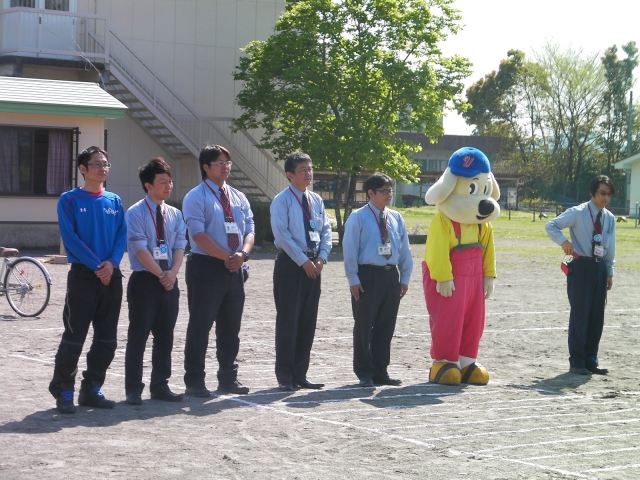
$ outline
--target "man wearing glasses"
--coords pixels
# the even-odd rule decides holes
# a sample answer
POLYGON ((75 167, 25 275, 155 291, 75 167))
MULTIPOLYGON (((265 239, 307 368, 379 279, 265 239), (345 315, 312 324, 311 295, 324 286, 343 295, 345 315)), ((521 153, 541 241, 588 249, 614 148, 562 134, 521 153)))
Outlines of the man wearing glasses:
POLYGON ((78 398, 79 405, 100 408, 114 408, 115 402, 106 399, 101 390, 106 375, 106 371, 114 357, 117 341, 117 328, 122 298, 122 276, 119 267, 126 245, 126 230, 123 206, 119 196, 102 188, 111 167, 107 152, 93 145, 78 155, 77 162, 78 168, 84 179, 84 186, 61 194, 57 209, 60 232, 71 268, 68 273, 66 298, 63 313, 64 331, 55 359, 54 373, 48 389, 56 399, 57 410, 63 413, 73 413, 77 410, 73 402, 75 379, 78 362, 89 327, 93 325, 93 340, 87 355, 87 367, 84 371, 78 398))
POLYGON ((210 330, 216 321, 216 354, 219 366, 217 374, 219 392, 245 394, 250 390, 238 381, 236 359, 239 349, 239 334, 245 298, 242 263, 247 262, 254 243, 254 227, 253 214, 246 196, 226 183, 230 173, 232 163, 230 151, 220 145, 208 145, 200 151, 199 164, 203 182, 191 190, 184 198, 183 211, 192 248, 187 260, 185 276, 187 287, 189 318, 185 348, 185 394, 189 396, 208 398, 210 393, 205 384, 205 360, 210 330))
POLYGON ((280 391, 291 391, 295 387, 321 389, 325 384, 311 382, 306 376, 310 361, 310 353, 314 340, 321 287, 321 274, 332 246, 331 229, 322 198, 306 189, 313 181, 313 166, 310 156, 301 152, 294 152, 286 158, 284 168, 291 185, 275 197, 271 205, 271 226, 278 252, 273 273, 274 296, 277 313, 276 320, 276 358, 275 371, 280 391))
POLYGON ((555 219, 546 223, 546 230, 552 240, 560 246, 565 254, 573 256, 567 278, 567 291, 570 304, 570 313, 568 338, 570 373, 581 375, 597 374, 604 375, 608 374, 608 369, 600 368, 597 353, 603 329, 607 291, 612 288, 613 282, 615 255, 615 216, 605 208, 615 193, 614 183, 606 175, 598 175, 591 181, 589 189, 591 197, 590 201, 568 209, 555 219), (569 228, 571 241, 562 232, 563 228, 569 228))
POLYGON ((354 342, 354 371, 363 387, 372 387, 376 385, 400 385, 402 380, 390 378, 387 369, 390 362, 390 346, 395 327, 400 301, 407 291, 413 265, 406 226, 403 218, 398 212, 388 209, 393 194, 392 179, 385 174, 375 173, 364 182, 363 189, 368 195, 369 203, 351 214, 346 222, 343 243, 344 266, 351 293, 352 309, 355 323, 353 332, 354 342))

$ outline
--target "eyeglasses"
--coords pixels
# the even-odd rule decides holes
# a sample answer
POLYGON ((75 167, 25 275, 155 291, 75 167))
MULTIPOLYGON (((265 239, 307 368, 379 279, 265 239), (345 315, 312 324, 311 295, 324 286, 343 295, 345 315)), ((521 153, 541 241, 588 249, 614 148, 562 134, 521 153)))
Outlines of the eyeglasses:
POLYGON ((210 163, 211 166, 218 167, 227 166, 231 166, 233 162, 231 161, 220 161, 218 162, 214 162, 210 163))
POLYGON ((100 162, 96 163, 88 163, 87 165, 95 169, 110 169, 112 166, 112 164, 105 162, 100 162))
POLYGON ((393 194, 394 190, 392 189, 377 189, 376 192, 384 195, 388 195, 393 194))
POLYGON ((602 196, 612 197, 615 194, 609 191, 606 191, 598 190, 596 193, 600 194, 602 196))

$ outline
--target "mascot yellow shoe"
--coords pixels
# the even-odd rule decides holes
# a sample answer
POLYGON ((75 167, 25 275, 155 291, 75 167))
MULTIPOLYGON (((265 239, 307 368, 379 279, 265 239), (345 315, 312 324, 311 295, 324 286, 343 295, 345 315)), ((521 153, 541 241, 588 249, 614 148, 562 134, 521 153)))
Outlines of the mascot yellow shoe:
POLYGON ((429 382, 446 385, 459 385, 461 382, 461 372, 457 365, 454 363, 443 361, 435 361, 430 369, 429 382))
POLYGON ((464 384, 477 385, 487 385, 489 381, 489 373, 487 369, 481 365, 476 363, 473 363, 468 365, 461 370, 461 376, 460 383, 464 384))

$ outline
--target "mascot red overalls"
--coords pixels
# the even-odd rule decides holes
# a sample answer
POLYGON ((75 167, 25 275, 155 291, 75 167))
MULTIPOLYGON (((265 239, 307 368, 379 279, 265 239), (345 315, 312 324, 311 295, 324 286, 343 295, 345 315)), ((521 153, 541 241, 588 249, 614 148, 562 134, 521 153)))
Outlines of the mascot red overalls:
POLYGON ((491 171, 488 159, 480 150, 465 146, 453 154, 443 175, 426 193, 425 202, 437 205, 437 212, 429 228, 426 245, 425 260, 422 264, 424 292, 429 315, 432 340, 431 355, 433 362, 429 377, 430 382, 450 385, 465 384, 486 385, 489 380, 489 372, 477 362, 478 348, 485 324, 485 300, 491 296, 496 275, 493 229, 490 222, 499 215, 500 209, 497 201, 500 196, 499 188, 491 171))

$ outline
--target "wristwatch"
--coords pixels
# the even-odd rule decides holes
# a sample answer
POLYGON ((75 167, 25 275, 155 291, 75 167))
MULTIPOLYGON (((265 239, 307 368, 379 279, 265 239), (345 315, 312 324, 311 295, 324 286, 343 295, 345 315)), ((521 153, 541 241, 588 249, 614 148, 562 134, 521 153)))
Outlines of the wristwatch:
POLYGON ((247 262, 250 258, 250 257, 249 253, 245 252, 246 251, 241 251, 241 252, 245 258, 245 260, 243 261, 247 262))
POLYGON ((323 263, 324 264, 328 263, 327 262, 324 258, 318 257, 317 256, 317 260, 321 260, 323 263))

